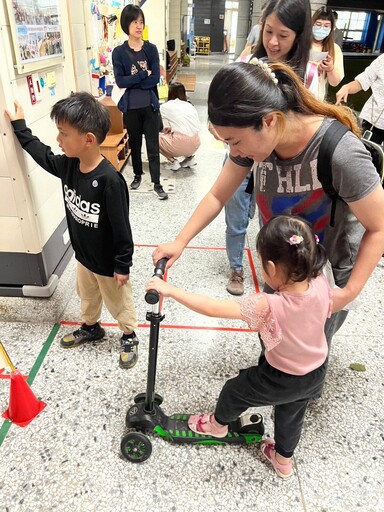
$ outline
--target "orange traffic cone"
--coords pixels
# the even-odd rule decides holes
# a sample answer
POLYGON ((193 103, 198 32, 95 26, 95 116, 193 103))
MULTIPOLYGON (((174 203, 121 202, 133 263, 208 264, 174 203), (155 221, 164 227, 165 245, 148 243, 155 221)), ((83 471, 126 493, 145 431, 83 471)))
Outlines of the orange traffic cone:
POLYGON ((17 425, 23 427, 29 424, 47 405, 45 402, 38 400, 18 369, 11 373, 9 408, 1 415, 6 419, 11 421, 17 425))

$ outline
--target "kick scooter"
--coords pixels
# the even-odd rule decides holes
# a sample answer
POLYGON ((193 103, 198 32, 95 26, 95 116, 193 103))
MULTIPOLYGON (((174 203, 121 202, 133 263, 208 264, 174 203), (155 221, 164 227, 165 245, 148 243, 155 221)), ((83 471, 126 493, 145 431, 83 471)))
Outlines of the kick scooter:
MULTIPOLYGON (((149 357, 148 362, 147 385, 146 393, 139 393, 134 399, 134 404, 128 410, 126 416, 126 426, 137 431, 130 432, 123 437, 121 443, 121 452, 124 458, 133 463, 143 462, 149 458, 152 452, 152 444, 146 434, 155 434, 166 440, 179 444, 185 443, 203 445, 244 444, 251 444, 260 442, 264 433, 263 417, 259 414, 244 415, 229 425, 229 430, 227 436, 219 439, 211 436, 198 434, 189 429, 188 424, 189 414, 174 414, 168 417, 160 407, 164 399, 155 392, 157 358, 160 324, 165 316, 161 314, 160 295, 156 290, 148 290, 145 297, 146 302, 151 306, 151 311, 147 312, 146 319, 150 322, 149 357)), ((155 267, 154 276, 163 279, 167 258, 160 259, 155 267)))

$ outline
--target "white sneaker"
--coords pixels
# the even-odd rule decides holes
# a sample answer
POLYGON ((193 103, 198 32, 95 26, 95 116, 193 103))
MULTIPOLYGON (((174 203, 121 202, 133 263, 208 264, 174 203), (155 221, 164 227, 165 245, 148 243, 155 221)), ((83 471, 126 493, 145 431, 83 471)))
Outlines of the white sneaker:
POLYGON ((173 161, 175 162, 169 162, 165 164, 165 168, 166 166, 167 170, 171 170, 171 171, 175 172, 180 169, 181 166, 179 161, 177 160, 173 161))
POLYGON ((197 163, 194 156, 193 156, 185 158, 181 163, 180 166, 183 168, 193 167, 193 166, 197 165, 197 163))

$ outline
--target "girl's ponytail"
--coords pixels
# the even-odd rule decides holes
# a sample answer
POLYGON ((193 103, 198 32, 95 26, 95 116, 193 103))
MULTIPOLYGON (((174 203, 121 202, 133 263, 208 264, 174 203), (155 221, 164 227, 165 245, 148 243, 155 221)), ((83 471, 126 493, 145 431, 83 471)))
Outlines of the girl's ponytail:
POLYGON ((312 277, 314 278, 318 276, 321 272, 323 268, 326 264, 327 260, 326 252, 324 246, 317 241, 316 247, 316 251, 314 257, 312 269, 312 277))

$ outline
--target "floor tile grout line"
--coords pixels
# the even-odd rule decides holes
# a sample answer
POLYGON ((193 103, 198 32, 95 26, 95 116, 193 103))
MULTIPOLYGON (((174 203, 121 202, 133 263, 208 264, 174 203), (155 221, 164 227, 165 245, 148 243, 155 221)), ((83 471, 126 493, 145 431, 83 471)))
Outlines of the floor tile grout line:
MULTIPOLYGON (((61 325, 56 323, 52 329, 41 350, 29 374, 27 381, 30 386, 32 384, 40 368, 42 363, 45 358, 61 325)), ((12 422, 6 419, 0 429, 0 448, 12 424, 12 422)))

